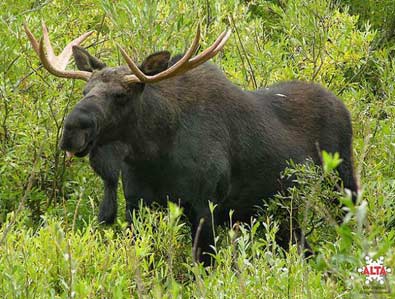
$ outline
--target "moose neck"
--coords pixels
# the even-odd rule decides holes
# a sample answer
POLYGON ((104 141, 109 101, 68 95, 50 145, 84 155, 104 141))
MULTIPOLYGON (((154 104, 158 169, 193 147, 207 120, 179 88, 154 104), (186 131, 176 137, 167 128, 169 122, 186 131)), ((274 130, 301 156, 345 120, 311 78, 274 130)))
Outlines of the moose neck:
POLYGON ((135 102, 133 119, 136 120, 129 123, 128 133, 130 142, 135 158, 141 160, 152 160, 158 158, 161 154, 165 154, 172 143, 175 132, 178 126, 179 114, 180 109, 178 103, 166 95, 162 88, 162 84, 158 85, 146 85, 140 98, 135 102))

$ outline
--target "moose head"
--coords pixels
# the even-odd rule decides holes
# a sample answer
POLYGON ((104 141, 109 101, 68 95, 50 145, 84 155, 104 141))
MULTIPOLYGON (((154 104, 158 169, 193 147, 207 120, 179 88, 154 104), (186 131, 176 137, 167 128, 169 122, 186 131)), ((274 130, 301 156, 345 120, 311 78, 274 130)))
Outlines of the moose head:
POLYGON ((102 62, 79 45, 94 32, 87 32, 75 39, 66 46, 60 55, 56 56, 50 41, 47 27, 43 21, 42 25, 43 37, 39 42, 24 23, 25 31, 44 68, 57 77, 76 79, 87 81, 81 101, 77 104, 65 120, 63 133, 60 148, 66 151, 68 157, 76 156, 82 157, 88 154, 94 145, 104 139, 108 142, 110 138, 118 138, 122 131, 119 125, 126 118, 131 118, 134 103, 139 100, 145 85, 161 81, 184 73, 202 64, 216 55, 224 46, 230 35, 230 31, 224 31, 211 46, 198 55, 194 56, 199 46, 200 34, 199 26, 192 44, 182 57, 174 64, 170 65, 170 53, 166 51, 158 52, 148 56, 139 66, 131 59, 123 48, 119 46, 120 51, 128 67, 108 67, 102 62), (79 70, 65 70, 72 54, 79 70))

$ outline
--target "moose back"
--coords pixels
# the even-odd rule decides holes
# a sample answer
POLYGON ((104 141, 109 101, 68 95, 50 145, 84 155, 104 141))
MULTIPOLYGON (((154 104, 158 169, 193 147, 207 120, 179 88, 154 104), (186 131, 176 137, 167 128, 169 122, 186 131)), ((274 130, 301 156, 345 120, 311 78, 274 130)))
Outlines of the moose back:
MULTIPOLYGON (((117 212, 117 183, 121 174, 126 202, 126 217, 130 223, 132 211, 138 208, 140 199, 147 205, 155 201, 164 204, 167 198, 180 202, 191 224, 192 239, 196 247, 194 259, 210 265, 210 256, 202 253, 212 252, 210 245, 214 245, 212 224, 208 201, 217 204, 215 220, 219 225, 228 219, 230 210, 234 210, 233 220, 247 221, 255 212, 255 208, 289 185, 280 180, 280 173, 291 159, 298 163, 304 163, 308 157, 318 164, 320 160, 317 147, 330 153, 338 152, 343 160, 338 169, 344 187, 356 193, 358 187, 353 173, 352 150, 352 131, 349 113, 341 101, 319 85, 296 81, 283 83, 255 91, 245 91, 231 83, 215 65, 205 62, 221 51, 231 32, 225 32, 207 49, 195 57, 199 39, 199 29, 191 46, 184 56, 171 57, 168 51, 157 52, 149 56, 137 67, 124 50, 120 49, 128 66, 108 67, 78 45, 92 33, 86 33, 69 44, 59 56, 55 55, 50 43, 46 27, 43 23, 43 38, 39 42, 25 25, 25 30, 35 51, 46 69, 55 76, 67 78, 81 79, 87 81, 81 100, 66 118, 60 147, 70 156, 82 157, 89 154, 90 164, 104 182, 104 198, 100 206, 99 221, 109 224, 114 222, 117 212), (66 66, 72 54, 79 70, 74 71, 66 70, 66 66)), ((308 254, 311 250, 298 225, 294 223, 292 233, 287 222, 281 225, 277 235, 281 245, 287 248, 289 239, 303 245, 308 254)))

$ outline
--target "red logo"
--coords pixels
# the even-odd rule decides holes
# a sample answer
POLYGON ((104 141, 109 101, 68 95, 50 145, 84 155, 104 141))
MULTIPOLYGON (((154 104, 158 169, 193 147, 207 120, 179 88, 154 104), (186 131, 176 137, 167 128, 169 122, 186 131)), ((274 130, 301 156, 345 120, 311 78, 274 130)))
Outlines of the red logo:
POLYGON ((365 257, 366 262, 366 266, 362 268, 358 268, 358 272, 366 276, 366 279, 365 283, 369 285, 372 281, 376 281, 380 283, 380 284, 384 284, 384 280, 386 275, 391 272, 391 269, 384 266, 384 258, 381 256, 378 260, 374 260, 368 256, 365 257))

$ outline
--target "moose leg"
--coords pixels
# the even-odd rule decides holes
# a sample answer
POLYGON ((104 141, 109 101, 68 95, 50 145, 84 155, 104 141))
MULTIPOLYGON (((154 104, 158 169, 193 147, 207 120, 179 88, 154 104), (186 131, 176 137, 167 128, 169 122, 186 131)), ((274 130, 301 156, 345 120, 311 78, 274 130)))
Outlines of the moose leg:
POLYGON ((357 181, 355 177, 353 164, 351 150, 351 146, 340 155, 343 160, 340 164, 338 168, 339 175, 343 183, 344 188, 345 188, 349 189, 352 193, 352 200, 355 205, 358 191, 358 185, 357 181))
POLYGON ((193 211, 193 215, 191 232, 192 236, 192 250, 193 258, 195 262, 202 262, 204 266, 209 266, 213 264, 212 258, 210 254, 214 253, 212 246, 215 244, 214 239, 214 235, 212 223, 212 216, 208 208, 208 207, 200 211, 193 211))
POLYGON ((103 180, 104 186, 104 197, 100 205, 98 219, 100 223, 109 224, 114 224, 117 213, 117 180, 103 180))
POLYGON ((143 201, 143 204, 151 204, 154 199, 154 193, 147 183, 144 183, 144 178, 139 178, 137 177, 135 169, 124 162, 122 165, 122 181, 124 194, 126 201, 126 207, 125 214, 127 222, 130 224, 132 223, 132 219, 133 211, 138 209, 141 201, 143 201))
POLYGON ((198 194, 200 195, 191 202, 192 212, 189 218, 192 225, 191 232, 192 236, 193 256, 194 262, 202 262, 204 266, 209 266, 214 264, 211 254, 215 253, 213 248, 215 244, 214 235, 214 231, 217 225, 224 223, 223 211, 220 204, 211 214, 208 200, 219 203, 224 202, 229 195, 230 191, 230 167, 228 159, 224 156, 217 156, 216 153, 221 151, 216 151, 212 147, 213 151, 209 157, 204 161, 215 161, 215 163, 207 164, 203 163, 199 164, 207 166, 201 171, 201 175, 195 177, 196 182, 190 185, 199 187, 191 193, 186 195, 185 198, 191 199, 194 195, 198 194), (205 178, 210 178, 209 180, 205 178))
POLYGON ((114 223, 117 213, 117 188, 121 163, 120 156, 121 158, 121 147, 116 144, 111 144, 93 149, 90 154, 90 164, 94 171, 100 176, 103 181, 104 187, 104 197, 100 205, 98 219, 100 223, 110 224, 114 223))
POLYGON ((279 245, 285 250, 289 250, 289 243, 298 245, 298 251, 304 254, 304 257, 307 258, 313 255, 313 251, 306 239, 303 232, 295 218, 292 218, 292 224, 290 221, 290 215, 280 223, 279 230, 276 236, 276 240, 279 245))
MULTIPOLYGON (((351 144, 351 140, 349 140, 349 145, 347 146, 345 145, 338 148, 343 149, 340 151, 340 158, 343 160, 337 168, 338 173, 340 178, 339 183, 335 188, 336 192, 341 190, 340 186, 341 186, 351 191, 352 200, 354 204, 356 203, 358 191, 358 184, 354 172, 353 161, 351 152, 352 150, 351 144)), ((341 224, 343 220, 346 213, 344 210, 340 210, 335 216, 335 219, 338 224, 341 224)), ((340 203, 338 199, 332 199, 333 205, 339 208, 341 207, 340 203)), ((337 150, 333 149, 327 152, 330 152, 334 153, 337 150)))

